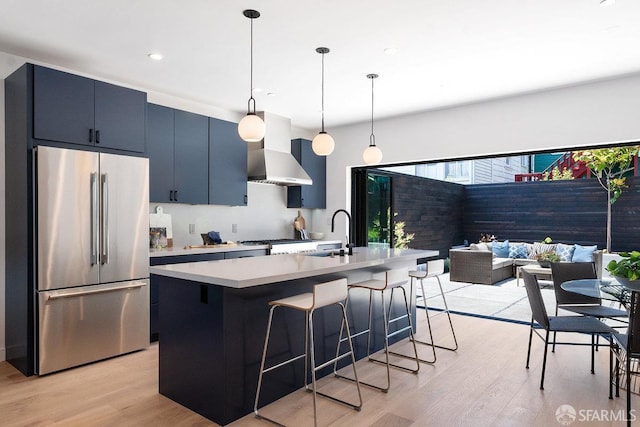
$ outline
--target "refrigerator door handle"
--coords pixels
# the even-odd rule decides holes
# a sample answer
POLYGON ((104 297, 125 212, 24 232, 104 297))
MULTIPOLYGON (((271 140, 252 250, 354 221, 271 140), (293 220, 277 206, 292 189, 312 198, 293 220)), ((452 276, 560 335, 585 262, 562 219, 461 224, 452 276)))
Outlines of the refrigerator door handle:
POLYGON ((101 231, 102 245, 101 264, 109 264, 109 219, 108 215, 109 211, 109 203, 108 180, 108 174, 104 173, 101 178, 102 190, 102 229, 101 231))
POLYGON ((98 230, 99 219, 98 200, 97 173, 95 172, 90 174, 91 202, 91 266, 98 264, 98 256, 100 249, 99 245, 98 230))
POLYGON ((128 285, 117 287, 113 287, 102 289, 92 290, 81 292, 73 291, 75 292, 65 292, 53 293, 47 297, 47 300, 53 300, 63 298, 76 297, 96 294, 116 291, 131 290, 139 288, 146 286, 146 283, 142 282, 139 282, 132 285, 128 285))

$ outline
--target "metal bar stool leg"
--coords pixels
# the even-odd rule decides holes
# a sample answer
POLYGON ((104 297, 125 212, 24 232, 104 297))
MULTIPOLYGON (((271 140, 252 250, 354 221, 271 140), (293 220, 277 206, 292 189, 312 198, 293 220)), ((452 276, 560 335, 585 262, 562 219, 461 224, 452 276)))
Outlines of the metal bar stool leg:
MULTIPOLYGON (((389 310, 389 315, 391 312, 391 305, 394 291, 399 288, 402 291, 403 295, 405 314, 399 316, 393 319, 387 318, 386 324, 393 321, 394 322, 406 318, 408 322, 408 326, 401 328, 390 334, 388 332, 388 326, 385 332, 388 337, 396 335, 403 332, 408 331, 409 335, 409 339, 412 344, 414 355, 412 356, 388 350, 388 345, 385 350, 385 353, 391 354, 416 361, 416 370, 395 364, 389 364, 389 365, 402 370, 416 374, 418 373, 420 366, 420 359, 418 355, 416 343, 417 341, 413 333, 413 328, 408 300, 405 288, 401 287, 395 287, 391 289, 391 296, 389 310)), ((379 363, 382 361, 373 360, 379 363)))
MULTIPOLYGON (((371 346, 371 336, 370 332, 372 327, 373 309, 373 290, 369 289, 368 325, 366 329, 350 335, 352 339, 363 334, 367 334, 367 359, 371 361, 371 356, 370 352, 371 346)), ((387 371, 387 383, 385 386, 381 386, 371 383, 360 381, 360 384, 364 385, 382 392, 387 393, 390 387, 390 373, 387 371)), ((349 335, 348 324, 345 316, 342 324, 339 338, 338 347, 336 354, 339 352, 341 343, 347 340, 347 338, 342 338, 342 333, 345 329, 349 335)), ((356 381, 357 377, 353 378, 337 373, 337 361, 334 365, 334 375, 339 378, 351 381, 356 381)), ((384 322, 385 328, 385 350, 387 347, 387 327, 386 316, 383 309, 384 322)))
MULTIPOLYGON (((350 288, 361 288, 369 291, 368 322, 367 329, 356 333, 352 334, 352 338, 367 333, 367 357, 369 361, 386 365, 386 385, 380 386, 376 384, 361 382, 362 384, 383 392, 388 392, 390 385, 390 367, 394 367, 412 373, 417 373, 420 367, 415 344, 413 342, 416 364, 416 370, 399 365, 391 363, 389 359, 389 338, 401 333, 408 331, 411 339, 413 340, 413 328, 405 289, 402 288, 404 300, 404 310, 405 314, 392 319, 390 317, 391 314, 392 300, 387 307, 385 296, 385 290, 391 290, 391 301, 393 297, 393 290, 397 287, 401 287, 407 282, 406 278, 408 274, 406 268, 404 271, 400 270, 389 270, 384 272, 385 276, 385 280, 374 279, 352 284, 350 288), (384 360, 378 360, 371 355, 372 343, 371 331, 373 326, 373 291, 380 293, 382 315, 383 319, 383 339, 384 343, 383 348, 385 356, 384 360), (389 334, 389 324, 404 318, 408 318, 408 326, 400 328, 389 334)), ((354 381, 352 379, 344 376, 337 373, 334 367, 334 374, 339 377, 354 381)), ((340 337, 342 342, 344 340, 341 333, 340 337)))
POLYGON ((254 413, 258 418, 258 405, 261 388, 264 370, 264 366, 265 362, 268 345, 271 327, 273 315, 273 312, 276 307, 274 305, 270 310, 269 315, 263 350, 261 361, 260 369, 257 388, 255 400, 254 405, 254 413))
POLYGON ((457 351, 458 347, 457 337, 456 337, 449 309, 439 275, 419 277, 415 275, 413 275, 419 272, 410 272, 411 280, 411 288, 413 292, 413 278, 419 279, 423 298, 423 302, 429 330, 430 342, 421 341, 417 341, 417 343, 434 347, 433 357, 433 361, 424 360, 420 359, 423 363, 435 363, 436 359, 435 348, 452 351, 457 351), (430 277, 435 277, 438 283, 439 288, 443 301, 445 309, 441 312, 435 315, 436 316, 440 314, 446 314, 447 316, 451 332, 453 338, 454 346, 450 347, 437 344, 434 343, 433 336, 431 329, 431 325, 430 318, 424 285, 424 279, 429 278, 430 277))
POLYGON ((355 357, 351 340, 345 308, 341 301, 347 298, 347 279, 339 279, 314 286, 313 294, 307 293, 270 302, 272 306, 270 310, 265 338, 254 407, 254 413, 256 417, 278 425, 283 425, 261 414, 258 409, 260 393, 264 374, 300 359, 304 358, 305 369, 304 384, 305 391, 313 393, 314 426, 317 425, 317 395, 323 396, 356 410, 360 411, 362 404, 362 398, 355 363, 355 357), (276 307, 285 307, 305 312, 305 344, 304 353, 265 369, 266 359, 272 324, 273 316, 276 307), (347 340, 349 344, 349 351, 343 354, 337 353, 335 358, 323 363, 319 366, 316 365, 313 317, 315 309, 337 304, 341 311, 341 322, 346 328, 347 340), (317 391, 316 372, 333 364, 350 355, 353 369, 358 397, 358 403, 355 404, 317 391), (307 370, 311 370, 311 385, 308 384, 307 370))
MULTIPOLYGON (((428 330, 429 334, 430 342, 423 341, 415 339, 414 342, 420 344, 426 345, 431 347, 433 359, 431 360, 420 358, 419 359, 420 362, 428 364, 432 364, 436 362, 437 358, 435 348, 436 346, 432 343, 434 342, 431 324, 430 317, 429 313, 422 279, 420 279, 421 289, 422 289, 423 301, 427 323, 428 330)), ((414 277, 411 277, 411 293, 413 293, 413 283, 414 277)), ((417 307, 417 300, 416 305, 417 307)))
MULTIPOLYGON (((452 320, 450 315, 450 311, 446 300, 445 293, 444 293, 439 274, 434 277, 436 277, 442 297, 448 319, 454 342, 454 347, 448 347, 436 345, 436 347, 447 350, 453 351, 457 351, 458 347, 458 343, 453 326, 452 320)), ((423 292, 424 295, 424 289, 423 292)))
MULTIPOLYGON (((313 316, 314 310, 306 313, 307 325, 308 326, 306 335, 310 336, 310 341, 311 345, 309 349, 311 358, 311 372, 312 382, 313 404, 314 426, 317 427, 317 393, 316 374, 315 351, 314 347, 313 320, 313 316)), ((305 372, 305 378, 306 376, 306 370, 305 372)))
MULTIPOLYGON (((319 391, 315 391, 315 384, 312 389, 314 393, 350 407, 358 412, 362 407, 362 396, 360 392, 360 384, 362 384, 358 379, 358 374, 356 370, 356 359, 351 340, 351 335, 349 332, 349 323, 347 319, 347 313, 343 305, 339 303, 342 313, 342 321, 346 324, 345 329, 347 332, 347 336, 346 340, 349 345, 349 351, 342 354, 336 354, 336 357, 326 362, 319 366, 316 366, 315 357, 315 351, 313 347, 313 332, 312 325, 309 330, 311 336, 311 346, 310 350, 311 358, 311 367, 312 377, 315 382, 315 372, 328 366, 333 364, 335 373, 336 366, 339 361, 347 356, 351 355, 351 366, 353 370, 353 379, 348 377, 343 377, 336 374, 335 376, 339 378, 345 378, 356 383, 356 387, 358 391, 358 396, 360 403, 356 405, 334 397, 325 393, 319 391)), ((313 319, 311 316, 309 319, 311 325, 313 324, 313 319)), ((339 341, 337 346, 340 346, 339 341)))

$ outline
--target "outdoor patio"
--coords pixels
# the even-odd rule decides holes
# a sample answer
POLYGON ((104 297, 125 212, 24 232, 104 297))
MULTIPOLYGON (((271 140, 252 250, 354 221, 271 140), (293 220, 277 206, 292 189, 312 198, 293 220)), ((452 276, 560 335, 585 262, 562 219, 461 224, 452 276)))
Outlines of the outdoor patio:
MULTIPOLYGON (((522 279, 517 287, 516 278, 507 279, 492 285, 474 284, 449 281, 449 273, 444 273, 440 278, 450 311, 460 314, 476 316, 529 324, 531 320, 531 311, 522 279)), ((425 291, 427 295, 428 308, 443 309, 444 305, 435 278, 425 279, 425 291)), ((555 315, 555 296, 552 281, 540 280, 540 287, 549 315, 555 315)), ((418 306, 422 305, 418 298, 418 306)), ((418 285, 418 295, 421 293, 418 285)), ((609 303, 604 300, 603 304, 609 303)))

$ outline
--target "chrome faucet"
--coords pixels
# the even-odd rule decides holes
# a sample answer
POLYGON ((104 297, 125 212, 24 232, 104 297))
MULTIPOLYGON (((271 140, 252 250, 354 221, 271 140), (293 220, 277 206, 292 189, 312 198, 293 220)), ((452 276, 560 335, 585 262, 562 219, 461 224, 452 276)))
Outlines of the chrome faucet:
POLYGON ((349 213, 345 210, 343 209, 337 209, 333 214, 331 222, 331 232, 334 232, 335 220, 336 215, 340 212, 342 212, 346 214, 348 221, 348 226, 347 243, 348 253, 349 255, 353 255, 353 251, 351 241, 350 243, 351 229, 351 217, 349 213))

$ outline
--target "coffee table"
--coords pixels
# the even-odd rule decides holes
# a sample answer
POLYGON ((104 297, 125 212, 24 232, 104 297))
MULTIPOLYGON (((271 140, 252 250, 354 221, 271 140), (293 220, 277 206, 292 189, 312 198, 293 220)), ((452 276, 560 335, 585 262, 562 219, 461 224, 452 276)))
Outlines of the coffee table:
POLYGON ((520 279, 521 273, 521 269, 535 276, 540 280, 540 276, 547 280, 552 280, 552 275, 551 268, 547 267, 543 267, 539 265, 534 264, 525 265, 516 267, 516 285, 519 286, 520 279))

